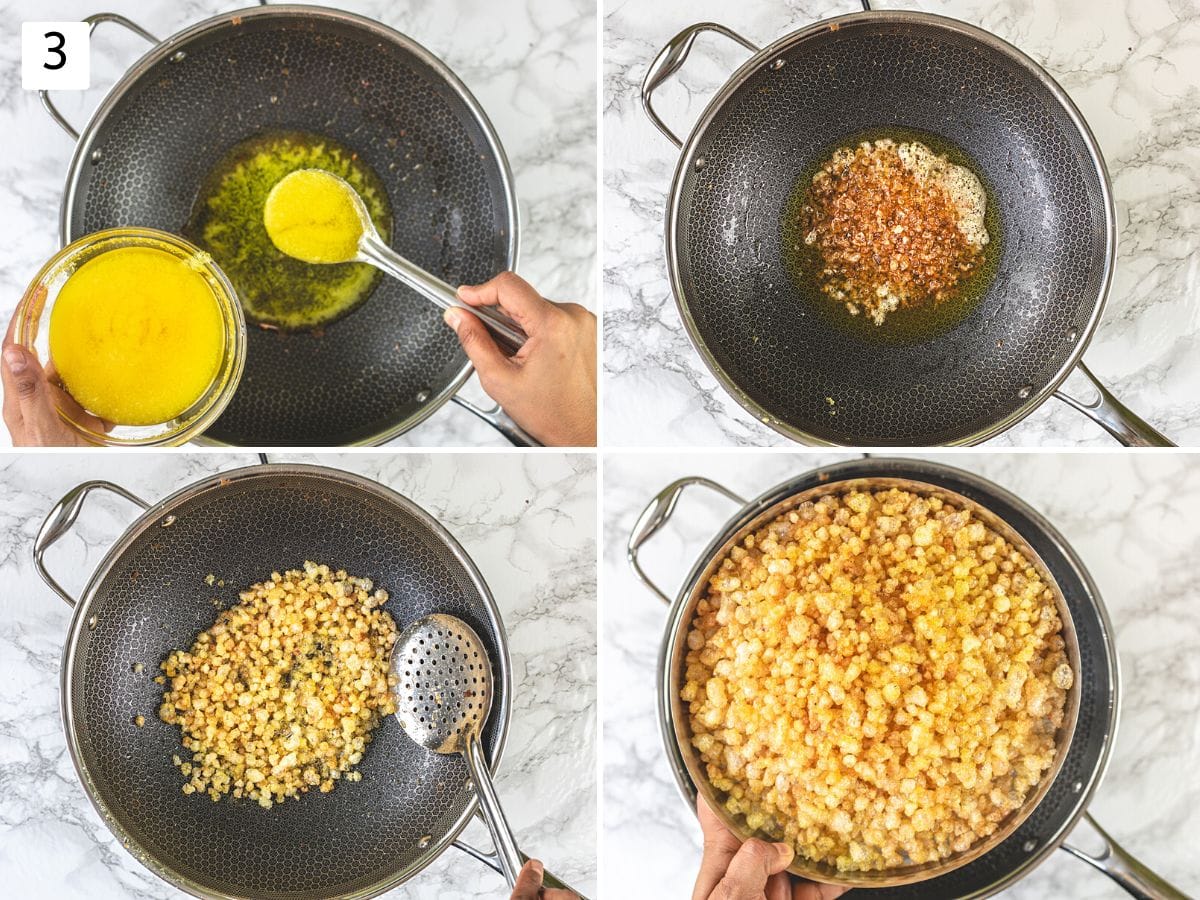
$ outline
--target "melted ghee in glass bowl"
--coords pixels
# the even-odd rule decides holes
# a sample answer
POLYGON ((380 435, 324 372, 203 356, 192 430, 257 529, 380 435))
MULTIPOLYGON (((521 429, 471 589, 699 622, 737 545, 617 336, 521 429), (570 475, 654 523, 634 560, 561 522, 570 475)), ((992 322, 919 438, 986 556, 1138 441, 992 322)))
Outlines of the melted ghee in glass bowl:
POLYGON ((63 385, 79 404, 104 420, 121 425, 155 425, 177 418, 199 401, 211 385, 219 369, 225 342, 225 324, 208 282, 191 262, 159 249, 133 246, 114 249, 84 263, 64 284, 50 315, 49 352, 63 385))

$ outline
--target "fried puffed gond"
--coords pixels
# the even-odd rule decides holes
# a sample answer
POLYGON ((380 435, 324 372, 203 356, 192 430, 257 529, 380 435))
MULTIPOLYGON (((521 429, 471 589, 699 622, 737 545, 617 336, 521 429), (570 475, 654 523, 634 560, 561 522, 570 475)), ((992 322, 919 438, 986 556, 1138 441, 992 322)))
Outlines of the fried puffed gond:
POLYGON ((264 807, 310 790, 331 791, 339 779, 360 780, 356 766, 381 719, 395 711, 388 679, 390 651, 398 635, 393 619, 381 608, 389 596, 370 581, 309 562, 302 569, 279 573, 241 593, 239 604, 221 613, 213 626, 202 633, 188 651, 176 650, 161 664, 167 684, 159 714, 164 722, 181 726, 183 746, 192 753, 190 760, 172 759, 188 779, 181 788, 185 794, 206 793, 215 801, 226 795, 251 798, 264 807))
POLYGON ((971 514, 939 499, 894 489, 832 496, 805 503, 749 535, 719 563, 690 627, 682 698, 688 705, 694 746, 728 811, 743 818, 750 829, 792 844, 798 855, 846 871, 872 871, 942 860, 989 835, 1022 803, 1052 765, 1073 673, 1067 661, 1054 594, 1027 557, 971 514))

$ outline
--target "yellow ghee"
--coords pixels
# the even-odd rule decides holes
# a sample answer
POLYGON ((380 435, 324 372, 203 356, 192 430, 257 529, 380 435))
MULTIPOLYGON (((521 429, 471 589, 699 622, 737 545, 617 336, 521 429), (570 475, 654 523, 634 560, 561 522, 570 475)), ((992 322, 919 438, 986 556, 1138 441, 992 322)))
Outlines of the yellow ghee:
POLYGON ((265 228, 273 243, 282 253, 305 262, 317 264, 345 263, 357 256, 359 242, 364 230, 359 201, 352 187, 341 178, 321 169, 303 169, 289 173, 274 186, 266 199, 263 216, 265 228))
POLYGON ((196 266, 166 251, 147 247, 124 247, 106 252, 85 263, 66 280, 51 310, 49 330, 50 356, 61 381, 75 400, 92 413, 115 424, 137 426, 161 424, 175 419, 203 396, 215 379, 222 359, 225 336, 224 320, 212 287, 196 266))

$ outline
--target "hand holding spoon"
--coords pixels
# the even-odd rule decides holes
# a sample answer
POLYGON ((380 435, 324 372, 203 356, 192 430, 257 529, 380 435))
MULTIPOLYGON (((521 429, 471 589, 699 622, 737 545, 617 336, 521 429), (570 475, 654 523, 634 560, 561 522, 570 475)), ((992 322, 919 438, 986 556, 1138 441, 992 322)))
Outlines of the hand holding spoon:
MULTIPOLYGON (((497 860, 511 888, 525 860, 501 808, 482 747, 481 737, 493 700, 492 675, 486 648, 472 628, 456 617, 435 613, 411 623, 393 646, 390 659, 390 672, 397 717, 408 736, 427 749, 440 754, 462 754, 475 787, 483 816, 495 844, 497 860)), ((543 883, 546 887, 571 889, 546 870, 543 883)))
POLYGON ((286 255, 311 264, 330 264, 350 262, 368 263, 399 280, 444 310, 452 308, 464 309, 481 319, 508 351, 517 352, 528 337, 511 319, 487 307, 473 307, 458 298, 455 288, 398 254, 383 241, 374 226, 364 203, 353 187, 340 177, 321 169, 301 169, 287 175, 272 188, 264 206, 264 225, 275 246, 286 255))

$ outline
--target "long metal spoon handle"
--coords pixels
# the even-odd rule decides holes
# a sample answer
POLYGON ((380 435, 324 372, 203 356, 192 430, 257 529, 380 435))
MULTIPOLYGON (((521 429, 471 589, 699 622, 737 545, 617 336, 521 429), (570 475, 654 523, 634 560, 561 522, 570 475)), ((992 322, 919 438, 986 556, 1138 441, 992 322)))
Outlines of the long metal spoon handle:
POLYGON ((513 354, 522 347, 527 338, 524 332, 509 318, 488 307, 472 307, 458 298, 455 288, 397 253, 374 235, 368 234, 361 239, 359 246, 359 259, 371 264, 405 284, 444 310, 452 308, 464 309, 481 319, 497 338, 497 342, 513 354))
POLYGON ((497 857, 509 886, 515 886, 517 876, 523 865, 523 858, 513 833, 505 817, 494 786, 477 732, 469 737, 463 752, 479 801, 481 811, 495 845, 497 857))
POLYGON ((1100 836, 1105 844, 1100 855, 1093 855, 1067 843, 1061 845, 1065 850, 1103 872, 1138 900, 1189 900, 1188 896, 1159 876, 1125 850, 1089 815, 1085 814, 1085 819, 1100 836))

